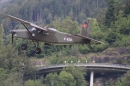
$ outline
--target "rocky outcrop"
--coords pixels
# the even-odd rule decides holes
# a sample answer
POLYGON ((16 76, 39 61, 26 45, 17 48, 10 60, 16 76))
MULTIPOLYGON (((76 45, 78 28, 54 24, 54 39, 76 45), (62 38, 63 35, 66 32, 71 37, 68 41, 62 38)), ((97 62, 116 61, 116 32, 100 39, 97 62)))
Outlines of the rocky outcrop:
POLYGON ((117 61, 120 60, 124 60, 122 61, 130 59, 130 47, 121 47, 119 48, 109 48, 105 50, 102 52, 95 53, 91 53, 84 55, 84 57, 89 58, 92 60, 94 59, 96 63, 97 62, 98 64, 98 62, 101 63, 109 63, 107 62, 112 63, 121 63, 117 61))

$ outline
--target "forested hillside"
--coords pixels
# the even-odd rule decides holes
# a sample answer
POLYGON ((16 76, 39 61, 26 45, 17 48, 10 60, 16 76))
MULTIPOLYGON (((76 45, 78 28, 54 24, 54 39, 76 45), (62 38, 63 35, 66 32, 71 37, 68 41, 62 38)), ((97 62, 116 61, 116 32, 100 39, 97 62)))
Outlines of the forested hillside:
POLYGON ((70 16, 72 19, 77 21, 81 23, 82 21, 88 17, 93 17, 97 16, 97 15, 102 9, 102 11, 105 10, 100 8, 105 8, 107 5, 107 0, 102 0, 102 2, 99 1, 101 0, 55 0, 31 0, 31 2, 28 0, 12 0, 12 2, 10 1, 11 4, 6 3, 3 9, 1 10, 4 11, 6 13, 11 14, 15 16, 20 17, 27 20, 35 22, 50 23, 50 22, 58 17, 61 17, 59 18, 63 19, 67 16, 70 16))
MULTIPOLYGON (((105 43, 101 45, 92 44, 93 48, 94 49, 90 50, 87 45, 73 45, 61 46, 53 45, 50 47, 44 45, 44 43, 40 43, 40 47, 42 48, 42 52, 39 56, 34 53, 35 46, 31 43, 28 48, 25 52, 20 49, 20 45, 24 42, 22 41, 29 41, 27 40, 19 39, 15 39, 13 46, 11 43, 11 39, 10 30, 15 29, 20 25, 19 28, 23 28, 18 22, 14 21, 1 17, 0 18, 0 60, 0 86, 51 86, 52 80, 52 76, 55 81, 55 86, 80 86, 78 83, 82 83, 82 86, 86 86, 87 84, 84 77, 85 75, 82 68, 77 68, 73 67, 71 68, 69 67, 65 69, 59 74, 55 73, 56 74, 50 74, 43 78, 43 77, 36 80, 36 75, 35 77, 36 72, 33 61, 29 59, 36 58, 40 58, 44 60, 46 64, 62 64, 66 60, 69 64, 72 60, 75 63, 79 61, 82 62, 91 61, 91 58, 86 58, 84 54, 101 52, 111 47, 126 47, 130 46, 130 41, 129 43, 130 37, 130 0, 4 0, 0 0, 0 13, 4 14, 9 14, 17 17, 34 23, 39 25, 43 27, 44 26, 48 25, 48 27, 53 27, 60 31, 63 31, 69 33, 76 34, 80 33, 81 23, 88 18, 93 18, 93 23, 92 28, 89 36, 105 43), (79 76, 77 76, 71 71, 75 71, 79 76), (29 76, 24 77, 27 74, 32 74, 29 76), (82 79, 78 81, 78 77, 82 79), (68 85, 66 85, 66 82, 69 82, 68 85), (75 70, 78 69, 79 71, 75 70)), ((129 77, 129 71, 125 77, 125 81, 122 79, 117 82, 117 86, 128 86, 129 82, 127 82, 129 77)), ((121 63, 129 64, 128 60, 121 63)), ((129 60, 130 58, 126 59, 129 60)))

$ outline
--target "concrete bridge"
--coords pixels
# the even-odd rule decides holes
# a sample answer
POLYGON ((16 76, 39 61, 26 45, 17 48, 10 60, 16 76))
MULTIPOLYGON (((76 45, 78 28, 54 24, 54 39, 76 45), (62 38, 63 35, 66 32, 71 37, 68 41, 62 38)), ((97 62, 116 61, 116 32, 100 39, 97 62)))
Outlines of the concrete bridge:
POLYGON ((124 73, 128 71, 129 69, 130 71, 130 66, 129 65, 117 64, 102 63, 79 63, 75 64, 65 64, 51 65, 45 66, 41 65, 37 65, 37 69, 39 74, 41 74, 53 72, 58 72, 62 71, 63 68, 71 65, 78 67, 84 67, 86 72, 89 73, 90 73, 90 86, 93 86, 94 73, 124 73))
POLYGON ((73 65, 74 66, 80 67, 84 67, 85 69, 85 71, 89 72, 93 71, 97 73, 101 73, 102 71, 104 73, 109 72, 107 73, 116 72, 127 72, 125 71, 130 70, 130 66, 129 65, 117 64, 102 63, 78 63, 76 64, 64 64, 50 65, 44 66, 46 65, 37 65, 37 69, 39 72, 40 73, 46 73, 55 72, 59 72, 65 67, 73 65))

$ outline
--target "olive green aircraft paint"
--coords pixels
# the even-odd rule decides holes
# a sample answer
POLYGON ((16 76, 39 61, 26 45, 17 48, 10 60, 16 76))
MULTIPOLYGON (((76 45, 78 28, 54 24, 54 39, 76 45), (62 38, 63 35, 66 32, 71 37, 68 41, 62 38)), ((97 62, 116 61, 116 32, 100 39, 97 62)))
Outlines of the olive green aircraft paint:
POLYGON ((15 17, 10 15, 0 14, 1 15, 10 19, 13 20, 19 21, 22 25, 23 24, 26 29, 24 31, 23 29, 21 30, 17 29, 19 30, 13 30, 11 31, 12 35, 12 43, 13 41, 13 36, 20 38, 32 40, 36 42, 40 42, 39 41, 50 44, 65 44, 63 45, 70 44, 86 44, 90 45, 93 41, 94 42, 98 44, 102 44, 102 42, 100 41, 95 40, 91 38, 89 38, 89 30, 91 29, 92 25, 92 19, 87 19, 87 21, 85 21, 82 25, 81 31, 80 34, 78 34, 74 35, 58 31, 56 29, 52 28, 43 28, 34 24, 21 19, 15 17), (31 26, 32 28, 33 29, 28 29, 27 26, 31 26))
POLYGON ((64 33, 57 31, 51 31, 51 30, 47 32, 44 33, 43 31, 38 33, 38 31, 31 31, 30 29, 30 33, 32 34, 29 34, 27 30, 12 30, 12 32, 13 32, 15 37, 27 39, 38 41, 47 42, 48 43, 63 44, 74 44, 87 43, 85 44, 90 43, 90 40, 88 39, 84 39, 80 37, 73 35, 65 33, 64 33))

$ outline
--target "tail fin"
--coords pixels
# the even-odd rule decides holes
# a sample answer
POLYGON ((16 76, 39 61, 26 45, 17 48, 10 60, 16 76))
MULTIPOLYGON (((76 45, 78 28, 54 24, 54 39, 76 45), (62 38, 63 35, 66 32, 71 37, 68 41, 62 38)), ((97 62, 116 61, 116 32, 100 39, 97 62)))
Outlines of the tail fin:
POLYGON ((89 37, 90 33, 89 35, 90 30, 89 32, 90 28, 91 30, 92 24, 92 19, 90 17, 88 20, 87 18, 87 22, 86 20, 82 25, 82 27, 80 35, 87 37, 89 37))

